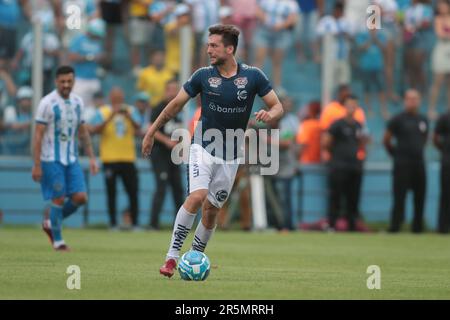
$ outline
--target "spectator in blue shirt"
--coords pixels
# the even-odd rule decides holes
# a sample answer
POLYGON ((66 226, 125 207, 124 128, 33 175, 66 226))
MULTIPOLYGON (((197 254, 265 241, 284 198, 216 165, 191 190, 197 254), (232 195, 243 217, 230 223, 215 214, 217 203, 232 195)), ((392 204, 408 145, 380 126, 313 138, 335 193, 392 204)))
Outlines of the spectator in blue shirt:
POLYGON ((18 0, 0 0, 0 60, 4 60, 8 66, 11 59, 12 59, 15 53, 16 49, 16 32, 20 19, 21 14, 18 0))
POLYGON ((258 4, 256 15, 259 21, 259 25, 254 36, 254 43, 256 51, 255 62, 255 66, 261 68, 270 50, 271 52, 270 57, 272 62, 274 90, 281 94, 286 93, 282 86, 281 69, 285 51, 292 45, 293 39, 293 30, 298 20, 298 16, 299 10, 297 1, 291 0, 260 0, 258 4))
MULTIPOLYGON (((60 54, 60 42, 56 34, 52 31, 52 27, 49 21, 43 23, 43 31, 41 44, 43 49, 43 95, 46 95, 52 91, 54 86, 53 83, 53 73, 58 63, 58 58, 60 54)), ((33 55, 34 47, 34 35, 32 30, 25 34, 20 43, 20 47, 11 63, 11 69, 16 74, 16 78, 19 85, 31 86, 32 78, 33 55)))
POLYGON ((8 103, 12 102, 10 99, 16 95, 16 86, 13 79, 12 78, 10 72, 8 72, 7 68, 7 64, 6 60, 4 60, 0 59, 0 114, 2 110, 8 103))
POLYGON ((373 115, 373 108, 372 110, 370 95, 372 91, 371 89, 378 93, 380 102, 382 115, 386 120, 390 117, 387 109, 386 100, 383 83, 384 59, 384 53, 386 49, 386 45, 387 41, 384 33, 380 32, 376 29, 371 30, 365 30, 357 34, 355 41, 359 54, 359 65, 362 81, 366 106, 367 106, 369 115, 373 115))
POLYGON ((72 40, 69 47, 69 58, 75 70, 76 81, 73 90, 73 92, 81 96, 84 102, 86 107, 93 107, 93 96, 96 92, 101 91, 101 83, 97 75, 100 64, 104 62, 105 56, 103 49, 103 44, 102 40, 105 35, 105 23, 100 19, 96 19, 89 22, 86 33, 80 35, 72 40))
POLYGON ((6 155, 30 155, 31 119, 32 119, 31 110, 33 91, 30 87, 21 87, 17 92, 16 98, 17 100, 17 105, 16 107, 12 105, 5 108, 3 119, 4 126, 6 130, 4 136, 3 150, 6 155))
POLYGON ((431 51, 433 47, 434 36, 433 31, 433 8, 428 0, 413 0, 411 5, 407 9, 405 13, 404 28, 403 32, 405 45, 405 57, 404 61, 405 65, 407 80, 407 87, 417 89, 421 92, 426 92, 426 80, 425 65, 428 60, 431 51))

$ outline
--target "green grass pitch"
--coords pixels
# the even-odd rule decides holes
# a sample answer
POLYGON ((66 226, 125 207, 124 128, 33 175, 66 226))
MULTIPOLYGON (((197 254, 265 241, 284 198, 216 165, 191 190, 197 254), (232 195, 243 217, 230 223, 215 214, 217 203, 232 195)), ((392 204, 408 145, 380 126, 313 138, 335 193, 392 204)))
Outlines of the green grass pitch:
MULTIPOLYGON (((68 253, 53 252, 44 233, 38 228, 20 228, 7 226, 0 229, 0 299, 218 299, 450 299, 450 237, 432 234, 414 235, 406 233, 396 235, 382 234, 350 234, 304 233, 281 234, 272 232, 256 233, 228 232, 216 232, 209 244, 206 252, 213 266, 209 278, 203 282, 192 282, 182 281, 177 273, 170 279, 160 276, 158 270, 163 261, 170 235, 169 231, 132 233, 128 232, 112 233, 106 230, 84 229, 64 229, 65 240, 73 250, 68 253), (78 265, 81 270, 81 290, 68 290, 65 284, 70 275, 65 272, 69 265, 78 265), (381 270, 381 289, 368 290, 366 283, 369 276, 366 272, 369 265, 378 265, 381 270)), ((183 252, 188 249, 193 237, 192 232, 184 245, 183 252)))

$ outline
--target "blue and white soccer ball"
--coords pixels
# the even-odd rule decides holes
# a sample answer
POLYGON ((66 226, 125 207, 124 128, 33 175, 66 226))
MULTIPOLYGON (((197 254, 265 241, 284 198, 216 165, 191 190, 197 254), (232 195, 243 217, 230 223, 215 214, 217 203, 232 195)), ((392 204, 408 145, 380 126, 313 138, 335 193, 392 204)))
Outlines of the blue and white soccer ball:
POLYGON ((178 265, 178 270, 182 279, 185 280, 203 281, 207 278, 210 272, 210 262, 208 257, 204 253, 194 250, 190 250, 182 255, 178 265))

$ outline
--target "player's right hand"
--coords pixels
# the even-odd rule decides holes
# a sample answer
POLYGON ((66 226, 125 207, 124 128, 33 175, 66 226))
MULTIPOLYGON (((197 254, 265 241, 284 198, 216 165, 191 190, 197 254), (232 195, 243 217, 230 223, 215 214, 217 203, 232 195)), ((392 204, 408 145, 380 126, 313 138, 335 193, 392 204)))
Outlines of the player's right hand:
POLYGON ((146 135, 143 140, 142 144, 142 148, 141 151, 144 158, 149 158, 151 153, 152 148, 154 143, 154 138, 155 137, 146 135))
POLYGON ((32 178, 35 182, 39 182, 41 180, 42 174, 42 170, 40 165, 36 166, 35 164, 32 169, 32 178))

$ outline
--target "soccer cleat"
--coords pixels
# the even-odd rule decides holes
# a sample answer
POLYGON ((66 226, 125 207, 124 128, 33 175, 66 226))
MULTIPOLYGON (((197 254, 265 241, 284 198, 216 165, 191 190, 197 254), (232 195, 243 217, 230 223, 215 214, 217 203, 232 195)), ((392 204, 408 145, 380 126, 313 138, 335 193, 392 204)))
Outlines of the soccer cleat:
POLYGON ((70 251, 69 247, 65 244, 62 244, 54 248, 55 251, 68 252, 70 251))
POLYGON ((160 274, 161 274, 170 278, 174 273, 176 269, 177 263, 175 259, 168 259, 165 263, 160 269, 160 274))
POLYGON ((48 237, 51 244, 53 245, 53 238, 52 234, 51 229, 48 222, 50 221, 48 220, 44 220, 42 223, 42 229, 46 234, 48 237))

